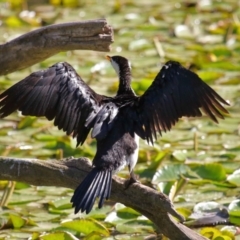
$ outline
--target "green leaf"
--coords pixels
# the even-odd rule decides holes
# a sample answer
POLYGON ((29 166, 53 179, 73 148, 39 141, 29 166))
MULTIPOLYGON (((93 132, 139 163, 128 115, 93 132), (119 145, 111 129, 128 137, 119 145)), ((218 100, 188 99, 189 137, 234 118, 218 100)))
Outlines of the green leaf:
POLYGON ((59 138, 54 135, 50 134, 37 133, 39 134, 35 134, 34 137, 36 140, 43 141, 57 141, 58 139, 59 138))
POLYGON ((202 64, 202 68, 212 68, 224 70, 235 71, 239 71, 240 69, 240 68, 239 64, 233 64, 232 62, 226 61, 220 61, 218 62, 212 62, 204 63, 202 64))
POLYGON ((240 186, 240 169, 237 170, 232 173, 232 174, 227 177, 227 181, 237 186, 240 186))
POLYGON ((71 233, 67 232, 54 232, 56 233, 51 233, 41 236, 41 238, 39 239, 44 240, 78 240, 78 238, 74 237, 71 233))
POLYGON ((9 3, 12 9, 21 9, 23 5, 23 3, 24 5, 26 1, 24 0, 8 0, 7 2, 9 3))
POLYGON ((221 232, 224 232, 226 235, 233 236, 235 235, 237 231, 236 226, 223 226, 225 227, 221 228, 221 232))
POLYGON ((79 6, 79 1, 77 0, 62 0, 62 2, 65 7, 69 7, 74 8, 79 6))
POLYGON ((153 224, 148 220, 132 220, 124 223, 120 223, 116 225, 116 230, 122 233, 136 233, 148 232, 152 231, 153 233, 153 224))
POLYGON ((74 220, 62 222, 61 225, 62 226, 85 234, 89 234, 94 231, 102 234, 105 236, 109 236, 109 232, 108 230, 104 225, 97 221, 93 219, 77 219, 79 220, 74 220))
POLYGON ((30 185, 26 183, 20 182, 16 182, 15 189, 29 189, 29 187, 30 185))
POLYGON ((188 152, 184 150, 183 151, 181 150, 175 150, 172 154, 172 156, 176 159, 180 161, 182 161, 186 160, 187 156, 188 156, 188 152))
POLYGON ((226 174, 225 170, 221 164, 215 163, 208 163, 206 164, 200 165, 192 167, 192 170, 196 172, 200 177, 204 179, 208 179, 218 181, 225 180, 226 178, 226 174))
POLYGON ((190 216, 192 211, 189 209, 182 207, 176 209, 178 213, 184 217, 186 219, 190 216))
POLYGON ((217 56, 230 56, 232 55, 232 51, 225 45, 217 45, 214 47, 211 46, 211 48, 209 50, 217 56))
POLYGON ((139 216, 141 216, 141 214, 133 209, 128 207, 124 207, 126 208, 123 208, 119 210, 117 210, 117 216, 124 219, 128 219, 135 218, 139 216))
POLYGON ((33 232, 35 233, 32 233, 31 240, 38 240, 40 235, 41 234, 37 232, 33 232))
POLYGON ((59 198, 55 200, 50 202, 49 204, 55 208, 58 209, 67 209, 72 208, 72 203, 71 205, 69 197, 62 197, 60 198, 59 198))
POLYGON ((217 79, 224 76, 224 73, 220 72, 212 71, 198 71, 197 73, 201 79, 205 81, 205 82, 209 82, 217 79))
POLYGON ((131 42, 129 45, 129 49, 132 51, 135 50, 133 51, 137 51, 145 49, 151 47, 151 45, 149 41, 145 39, 140 39, 132 41, 131 42))
POLYGON ((32 195, 28 194, 30 195, 16 194, 14 193, 11 198, 11 200, 9 204, 10 205, 22 204, 25 203, 34 202, 41 199, 41 196, 36 195, 32 195))
POLYGON ((228 207, 229 213, 229 214, 233 216, 240 217, 240 199, 235 199, 237 200, 233 200, 228 207))
POLYGON ((212 239, 214 240, 232 240, 235 238, 230 238, 232 237, 221 235, 223 236, 218 236, 215 238, 212 239))
POLYGON ((35 117, 29 116, 25 116, 27 117, 22 118, 17 127, 19 128, 17 129, 22 129, 32 126, 32 124, 38 119, 35 117))
POLYGON ((156 172, 153 178, 152 182, 155 184, 160 183, 158 182, 169 181, 176 181, 182 173, 183 174, 184 174, 188 172, 188 170, 190 170, 188 166, 181 164, 175 164, 173 165, 169 165, 165 166, 156 172))
POLYGON ((11 16, 7 18, 5 22, 6 22, 6 24, 10 27, 17 27, 15 28, 22 26, 23 24, 23 23, 18 17, 14 16, 11 16))
POLYGON ((152 79, 147 78, 145 79, 141 79, 141 80, 137 82, 133 82, 132 85, 133 88, 136 93, 140 95, 144 93, 148 88, 151 84, 152 83, 152 79))
POLYGON ((187 182, 188 181, 184 178, 180 178, 179 180, 175 181, 171 188, 169 193, 168 195, 170 200, 173 201, 174 201, 174 199, 181 190, 182 188, 183 190, 183 188, 187 182))
POLYGON ((83 239, 86 240, 102 240, 103 238, 99 233, 93 232, 89 234, 83 239))
POLYGON ((204 227, 206 228, 202 228, 200 231, 200 235, 201 234, 206 237, 210 239, 214 239, 219 236, 221 236, 221 232, 217 229, 212 227, 204 227))
POLYGON ((13 214, 11 214, 9 215, 12 222, 14 228, 22 228, 20 227, 24 226, 25 222, 25 220, 20 216, 13 214))
POLYGON ((238 225, 239 227, 240 223, 240 217, 236 217, 231 215, 230 215, 229 219, 230 217, 230 222, 235 225, 238 225))

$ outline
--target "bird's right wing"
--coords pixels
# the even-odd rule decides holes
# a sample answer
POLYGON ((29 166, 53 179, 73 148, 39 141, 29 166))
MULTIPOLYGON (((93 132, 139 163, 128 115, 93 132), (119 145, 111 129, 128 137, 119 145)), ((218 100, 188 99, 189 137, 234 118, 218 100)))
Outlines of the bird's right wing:
POLYGON ((35 72, 11 87, 4 92, 0 94, 0 118, 7 116, 16 110, 21 110, 23 115, 40 116, 44 116, 49 120, 54 119, 54 125, 63 130, 69 134, 73 133, 73 137, 77 136, 77 144, 83 144, 90 130, 90 128, 86 125, 86 121, 91 114, 92 119, 101 108, 101 101, 104 97, 94 92, 81 78, 76 72, 71 65, 65 62, 58 63, 45 70, 35 72))
POLYGON ((157 138, 156 132, 160 132, 170 130, 173 125, 183 116, 190 117, 197 117, 202 116, 201 110, 207 114, 214 122, 218 122, 216 118, 224 118, 222 113, 229 113, 221 104, 230 105, 210 87, 198 77, 198 75, 183 67, 178 62, 170 61, 165 64, 156 77, 151 85, 141 97, 137 97, 134 101, 133 111, 131 111, 131 117, 135 123, 135 132, 142 138, 150 142, 153 142, 153 138, 157 138))

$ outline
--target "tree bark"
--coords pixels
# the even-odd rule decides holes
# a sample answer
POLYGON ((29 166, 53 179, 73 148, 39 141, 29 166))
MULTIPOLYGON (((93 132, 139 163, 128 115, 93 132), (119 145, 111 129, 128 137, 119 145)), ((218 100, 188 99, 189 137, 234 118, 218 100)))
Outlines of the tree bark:
MULTIPOLYGON (((202 240, 206 239, 180 223, 175 222, 169 215, 170 214, 183 222, 182 216, 177 213, 169 199, 165 195, 139 183, 135 183, 125 190, 125 180, 114 175, 111 195, 111 200, 119 202, 136 210, 150 219, 156 226, 159 232, 163 234, 172 240, 202 240)), ((34 159, 22 159, 6 158, 0 157, 0 180, 4 180, 19 181, 34 185, 54 186, 65 187, 75 189, 84 178, 91 168, 91 163, 87 158, 74 159, 74 158, 63 160, 52 160, 46 161, 34 159)))
POLYGON ((78 49, 85 50, 106 51, 107 53, 110 49, 110 45, 113 41, 113 30, 107 23, 105 19, 101 19, 97 20, 93 20, 50 25, 27 33, 13 40, 0 45, 0 75, 4 75, 30 66, 41 61, 42 61, 55 54, 62 51, 74 50, 78 49))

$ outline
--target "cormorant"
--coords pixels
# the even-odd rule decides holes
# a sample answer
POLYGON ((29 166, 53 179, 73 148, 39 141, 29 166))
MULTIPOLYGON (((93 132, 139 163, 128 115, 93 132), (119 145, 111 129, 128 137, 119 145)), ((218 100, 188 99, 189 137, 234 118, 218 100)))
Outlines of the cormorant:
POLYGON ((89 213, 97 197, 99 199, 98 208, 102 207, 104 200, 109 198, 111 190, 112 175, 127 165, 130 173, 131 179, 134 180, 133 169, 137 161, 138 153, 139 137, 152 143, 162 131, 169 131, 174 124, 182 117, 198 117, 202 116, 201 110, 207 114, 217 124, 217 118, 224 118, 222 113, 229 113, 221 104, 229 104, 194 73, 181 66, 178 62, 168 61, 162 68, 155 78, 151 85, 142 96, 137 96, 131 87, 131 69, 129 61, 125 58, 120 56, 108 57, 119 78, 119 86, 116 96, 110 97, 99 95, 89 87, 69 64, 65 62, 60 62, 45 70, 35 72, 0 94, 0 118, 7 116, 16 110, 20 110, 23 115, 44 116, 49 120, 54 120, 54 125, 77 138, 77 146, 83 143, 92 128, 91 137, 97 139, 97 151, 93 161, 93 168, 77 188, 71 200, 76 213, 79 211, 89 213))

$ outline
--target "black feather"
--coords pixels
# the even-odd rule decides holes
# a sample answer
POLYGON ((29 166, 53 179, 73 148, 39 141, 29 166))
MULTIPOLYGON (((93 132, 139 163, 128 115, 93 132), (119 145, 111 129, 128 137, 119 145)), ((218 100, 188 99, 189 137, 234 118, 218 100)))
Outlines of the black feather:
POLYGON ((202 116, 201 109, 215 122, 218 122, 217 118, 224 118, 223 113, 229 113, 221 104, 230 105, 194 73, 181 66, 178 62, 168 61, 162 68, 151 85, 143 95, 134 101, 135 107, 131 107, 135 114, 130 114, 135 117, 135 121, 140 123, 135 128, 136 133, 140 132, 139 125, 144 126, 143 132, 139 137, 146 138, 148 142, 153 142, 153 138, 156 138, 155 128, 161 135, 161 131, 169 131, 174 124, 183 116, 190 117, 202 116))
POLYGON ((99 208, 102 207, 104 200, 108 198, 110 194, 112 181, 112 171, 109 170, 99 169, 95 167, 91 171, 76 189, 73 196, 71 200, 73 208, 74 206, 75 208, 75 214, 79 211, 89 213, 91 211, 94 201, 95 203, 96 198, 99 198, 99 208))

